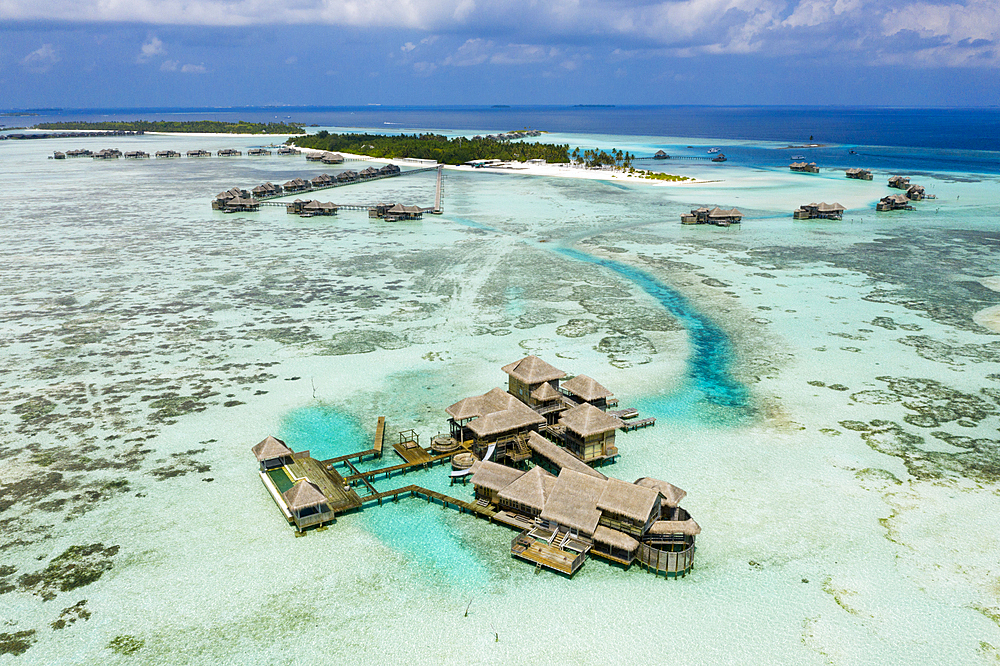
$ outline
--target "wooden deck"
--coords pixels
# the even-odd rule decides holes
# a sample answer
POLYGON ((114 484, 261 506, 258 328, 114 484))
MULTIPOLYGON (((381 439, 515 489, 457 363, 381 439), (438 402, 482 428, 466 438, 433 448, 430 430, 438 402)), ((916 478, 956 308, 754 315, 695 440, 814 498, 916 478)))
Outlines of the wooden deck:
POLYGON ((421 447, 417 446, 407 447, 407 442, 402 443, 394 443, 393 448, 399 456, 409 464, 414 465, 428 463, 433 459, 431 454, 421 447))
POLYGON ((538 541, 523 532, 512 541, 511 548, 511 555, 548 569, 571 576, 582 566, 586 558, 586 554, 569 552, 542 542, 538 541))
POLYGON ((627 432, 655 425, 656 417, 651 417, 643 419, 624 423, 620 428, 622 431, 627 432))
POLYGON ((361 501, 356 492, 349 488, 339 473, 332 469, 328 469, 324 464, 310 457, 305 453, 295 453, 291 464, 286 467, 295 478, 306 478, 317 486, 328 500, 332 509, 338 513, 361 507, 361 501))
POLYGON ((384 440, 385 416, 379 416, 377 423, 375 436, 374 440, 373 449, 376 453, 381 458, 384 440))

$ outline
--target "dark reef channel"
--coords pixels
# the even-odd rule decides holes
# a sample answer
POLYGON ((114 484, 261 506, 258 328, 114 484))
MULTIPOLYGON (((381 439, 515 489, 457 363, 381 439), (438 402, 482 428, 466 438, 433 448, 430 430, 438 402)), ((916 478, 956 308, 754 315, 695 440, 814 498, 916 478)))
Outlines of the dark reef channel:
POLYGON ((593 256, 572 248, 559 248, 555 251, 573 259, 598 265, 613 271, 637 285, 653 297, 685 326, 691 337, 694 352, 689 361, 688 377, 691 383, 690 388, 702 394, 705 401, 718 406, 742 409, 749 408, 749 394, 746 388, 731 376, 729 369, 732 358, 731 345, 725 333, 709 319, 698 311, 680 294, 641 270, 613 260, 593 256))

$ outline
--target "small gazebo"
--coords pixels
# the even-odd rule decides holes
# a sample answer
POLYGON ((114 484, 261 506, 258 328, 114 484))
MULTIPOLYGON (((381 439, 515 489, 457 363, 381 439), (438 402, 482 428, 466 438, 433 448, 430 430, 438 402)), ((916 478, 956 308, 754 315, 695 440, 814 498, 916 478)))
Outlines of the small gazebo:
POLYGON ((253 447, 252 450, 260 464, 262 471, 283 466, 289 464, 293 453, 282 440, 269 436, 253 447))
POLYGON ((288 490, 281 494, 298 530, 302 531, 307 527, 333 520, 335 514, 330 507, 326 496, 322 493, 317 485, 307 479, 300 479, 288 490))

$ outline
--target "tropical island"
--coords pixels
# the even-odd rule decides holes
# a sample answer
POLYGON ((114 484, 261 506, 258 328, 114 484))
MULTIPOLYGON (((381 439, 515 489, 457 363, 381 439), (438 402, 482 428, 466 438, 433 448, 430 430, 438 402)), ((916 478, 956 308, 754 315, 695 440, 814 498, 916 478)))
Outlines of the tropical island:
POLYGON ((258 123, 241 121, 231 122, 200 120, 198 121, 119 121, 97 122, 62 122, 40 123, 36 125, 36 129, 57 130, 98 130, 187 133, 243 134, 256 134, 279 135, 305 133, 302 125, 279 123, 258 123))
POLYGON ((315 134, 289 139, 287 143, 304 148, 365 155, 378 158, 405 158, 435 160, 440 163, 456 165, 478 160, 524 161, 538 159, 551 163, 566 163, 570 161, 569 146, 529 142, 514 142, 487 137, 458 137, 450 139, 442 135, 431 134, 397 135, 353 134, 333 134, 324 130, 315 134))

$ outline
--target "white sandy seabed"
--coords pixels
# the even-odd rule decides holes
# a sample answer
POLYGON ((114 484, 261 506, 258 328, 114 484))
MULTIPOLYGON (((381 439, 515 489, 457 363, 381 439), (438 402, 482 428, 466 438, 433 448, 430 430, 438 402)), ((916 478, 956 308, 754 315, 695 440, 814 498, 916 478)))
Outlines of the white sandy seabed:
MULTIPOLYGON (((0 172, 11 204, 1 212, 5 295, 4 427, 4 506, 0 566, 9 567, 0 631, 31 644, 21 656, 0 656, 0 664, 409 662, 414 664, 523 663, 853 664, 994 663, 1000 654, 996 378, 1000 373, 993 336, 957 284, 996 285, 980 240, 997 208, 995 176, 932 179, 938 208, 876 218, 872 205, 885 191, 883 173, 873 183, 844 181, 841 172, 807 180, 737 165, 672 167, 700 181, 669 187, 458 170, 445 175, 445 214, 394 226, 347 210, 334 219, 300 220, 276 208, 242 216, 211 212, 207 203, 217 191, 328 171, 294 158, 106 163, 46 160, 43 142, 6 142, 0 172), (572 580, 535 570, 509 556, 510 531, 415 499, 342 517, 330 529, 295 540, 258 479, 250 447, 269 433, 322 457, 366 447, 377 415, 387 415, 390 433, 414 427, 425 439, 446 428, 445 405, 504 383, 499 367, 531 352, 570 372, 591 375, 658 422, 655 428, 619 436, 620 462, 606 471, 622 479, 661 477, 689 491, 684 504, 703 527, 693 574, 670 582, 591 559, 572 580), (692 346, 684 325, 625 275, 560 254, 564 245, 646 271, 726 332, 732 348, 731 374, 749 390, 749 410, 704 407, 685 386, 692 346), (98 580, 43 600, 21 576, 43 570, 72 545, 118 546, 98 580), (739 206, 747 216, 740 228, 682 227, 679 214, 697 205, 739 206), (791 222, 790 209, 813 200, 837 200, 850 208, 842 223, 791 222), (63 611, 84 600, 89 616, 52 629, 63 611), (132 449, 143 451, 132 466, 113 465, 132 449)), ((330 196, 419 203, 433 197, 433 174, 342 189, 330 196)), ((149 136, 115 138, 122 150, 239 147, 240 138, 149 136)), ((444 467, 377 484, 420 484, 468 498, 472 487, 449 487, 444 467)), ((68 145, 103 148, 97 137, 68 145)))

